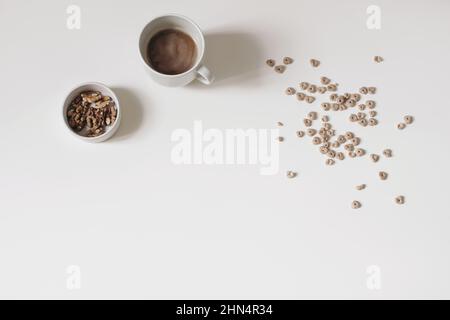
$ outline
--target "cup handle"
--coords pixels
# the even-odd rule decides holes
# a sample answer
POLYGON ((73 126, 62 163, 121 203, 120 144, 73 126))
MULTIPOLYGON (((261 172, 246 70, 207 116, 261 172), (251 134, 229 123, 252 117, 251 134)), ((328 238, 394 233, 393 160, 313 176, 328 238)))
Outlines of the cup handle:
POLYGON ((200 68, 197 69, 197 74, 196 78, 202 83, 206 85, 208 85, 212 84, 214 80, 214 76, 213 75, 207 67, 203 65, 201 65, 200 68))

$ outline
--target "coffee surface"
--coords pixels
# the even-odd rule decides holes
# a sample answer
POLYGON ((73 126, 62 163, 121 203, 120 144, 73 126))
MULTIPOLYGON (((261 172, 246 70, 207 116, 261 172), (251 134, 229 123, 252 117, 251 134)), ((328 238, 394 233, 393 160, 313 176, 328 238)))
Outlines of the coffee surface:
POLYGON ((149 64, 158 72, 170 75, 174 75, 183 73, 189 70, 194 65, 196 57, 196 45, 193 39, 188 35, 182 31, 171 29, 167 29, 159 32, 152 37, 148 45, 147 52, 149 64))

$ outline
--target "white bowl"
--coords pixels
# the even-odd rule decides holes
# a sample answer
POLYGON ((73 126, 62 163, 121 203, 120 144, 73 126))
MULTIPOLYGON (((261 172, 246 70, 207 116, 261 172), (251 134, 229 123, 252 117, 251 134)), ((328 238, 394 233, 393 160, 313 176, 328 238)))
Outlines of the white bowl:
POLYGON ((90 82, 88 83, 84 83, 79 85, 70 91, 65 100, 63 106, 63 116, 66 126, 71 133, 80 139, 89 142, 102 142, 110 138, 115 134, 119 127, 121 118, 121 110, 118 98, 112 90, 105 85, 100 83, 94 82, 90 82), (105 132, 99 136, 91 137, 87 137, 79 134, 72 129, 69 125, 67 115, 67 110, 73 100, 80 94, 85 91, 99 91, 102 95, 111 97, 111 99, 115 102, 115 106, 117 110, 117 114, 115 122, 111 126, 107 126, 105 132))

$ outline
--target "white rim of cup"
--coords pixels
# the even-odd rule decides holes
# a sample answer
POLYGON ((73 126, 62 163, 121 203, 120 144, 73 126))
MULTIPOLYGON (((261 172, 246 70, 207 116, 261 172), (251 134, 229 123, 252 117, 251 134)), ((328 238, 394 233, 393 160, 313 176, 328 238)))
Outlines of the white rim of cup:
POLYGON ((184 75, 196 69, 200 64, 202 62, 205 50, 205 42, 203 33, 199 25, 189 18, 183 15, 178 14, 174 13, 169 13, 171 14, 166 14, 155 17, 150 20, 144 27, 141 31, 139 38, 139 44, 138 48, 139 50, 139 54, 143 63, 152 71, 159 75, 170 78, 184 75), (150 66, 146 61, 141 52, 140 48, 140 44, 143 32, 148 25, 157 19, 163 18, 166 17, 175 17, 183 19, 187 21, 193 25, 197 30, 201 36, 202 45, 203 49, 199 58, 195 64, 188 70, 182 73, 171 75, 166 74, 159 72, 150 66))
POLYGON ((117 126, 120 121, 121 115, 121 110, 119 100, 113 90, 104 84, 99 82, 86 82, 78 85, 74 87, 69 91, 64 100, 62 108, 63 118, 67 129, 74 135, 79 138, 83 140, 90 141, 94 141, 99 139, 107 134, 117 126), (67 113, 67 109, 71 101, 68 101, 70 95, 81 87, 85 86, 89 86, 94 85, 102 87, 106 89, 111 93, 111 97, 114 101, 116 105, 117 113, 116 120, 109 130, 100 135, 93 137, 89 137, 83 136, 75 132, 70 126, 68 122, 67 113), (67 108, 66 107, 67 104, 67 108))

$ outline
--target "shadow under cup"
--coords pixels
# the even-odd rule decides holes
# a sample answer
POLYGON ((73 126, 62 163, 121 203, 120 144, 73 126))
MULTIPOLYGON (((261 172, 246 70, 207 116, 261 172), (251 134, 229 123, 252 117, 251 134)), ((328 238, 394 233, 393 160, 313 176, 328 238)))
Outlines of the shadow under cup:
POLYGON ((204 53, 204 37, 199 27, 192 21, 186 17, 175 15, 166 15, 154 19, 148 23, 142 32, 139 41, 140 55, 145 64, 150 75, 155 81, 167 86, 182 86, 194 80, 197 76, 196 70, 200 65, 202 61, 204 53), (196 54, 194 62, 190 69, 182 73, 170 75, 159 72, 153 68, 149 60, 148 49, 149 44, 152 38, 159 32, 167 29, 171 29, 180 31, 191 37, 195 44, 196 48, 196 54))

